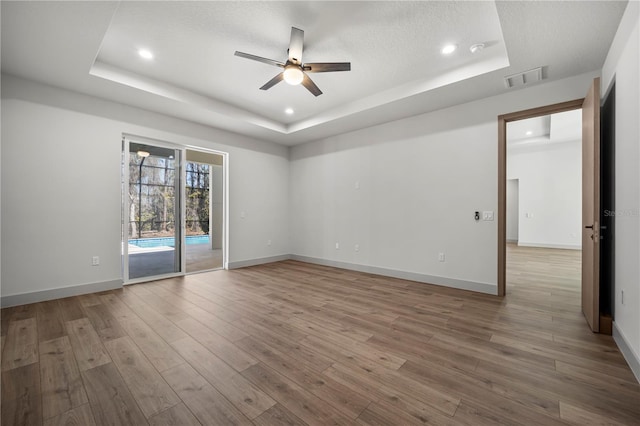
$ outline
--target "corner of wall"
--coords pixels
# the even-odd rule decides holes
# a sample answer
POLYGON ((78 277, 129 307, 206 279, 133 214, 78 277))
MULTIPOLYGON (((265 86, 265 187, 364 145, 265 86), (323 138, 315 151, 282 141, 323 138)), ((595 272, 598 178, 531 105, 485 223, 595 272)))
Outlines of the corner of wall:
POLYGON ((615 124, 615 152, 616 210, 632 213, 616 219, 615 242, 615 298, 614 338, 634 373, 640 382, 640 271, 637 266, 640 249, 640 175, 638 168, 640 161, 640 150, 638 146, 640 131, 637 118, 640 112, 640 3, 636 1, 629 1, 603 66, 602 93, 606 95, 614 79, 616 86, 615 124))
POLYGON ((640 24, 640 2, 632 0, 627 3, 625 11, 619 25, 615 36, 602 68, 601 89, 601 94, 606 94, 615 76, 615 70, 626 45, 634 30, 640 24))
POLYGON ((640 356, 634 352, 621 330, 617 326, 616 322, 613 322, 613 338, 628 364, 638 382, 640 383, 640 356))

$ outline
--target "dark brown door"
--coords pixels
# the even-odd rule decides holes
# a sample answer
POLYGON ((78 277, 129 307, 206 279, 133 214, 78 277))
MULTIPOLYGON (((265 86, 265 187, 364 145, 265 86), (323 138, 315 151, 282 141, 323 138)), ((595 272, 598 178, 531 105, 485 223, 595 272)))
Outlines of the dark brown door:
POLYGON ((596 77, 584 100, 582 107, 583 144, 582 151, 582 286, 582 310, 589 325, 594 332, 599 332, 599 279, 600 235, 599 223, 600 197, 600 79, 596 77))

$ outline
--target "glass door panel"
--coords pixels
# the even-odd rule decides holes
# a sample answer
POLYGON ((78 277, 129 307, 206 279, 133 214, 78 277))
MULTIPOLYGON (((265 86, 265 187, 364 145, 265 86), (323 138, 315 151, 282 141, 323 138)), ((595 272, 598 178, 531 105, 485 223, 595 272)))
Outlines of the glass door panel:
POLYGON ((180 176, 180 150, 152 145, 145 143, 129 142, 128 180, 127 209, 125 221, 127 239, 128 271, 128 280, 137 280, 149 277, 173 274, 181 272, 181 265, 180 176))
POLYGON ((217 154, 191 150, 187 149, 186 153, 185 176, 185 244, 186 272, 190 273, 222 268, 223 262, 223 156, 217 154))

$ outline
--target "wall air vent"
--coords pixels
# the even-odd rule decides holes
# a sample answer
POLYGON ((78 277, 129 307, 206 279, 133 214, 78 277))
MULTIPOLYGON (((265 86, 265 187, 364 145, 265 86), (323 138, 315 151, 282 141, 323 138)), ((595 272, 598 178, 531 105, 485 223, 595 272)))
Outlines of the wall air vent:
POLYGON ((538 67, 530 70, 519 73, 514 74, 504 77, 505 85, 508 88, 521 87, 528 84, 542 80, 543 76, 542 67, 538 67))

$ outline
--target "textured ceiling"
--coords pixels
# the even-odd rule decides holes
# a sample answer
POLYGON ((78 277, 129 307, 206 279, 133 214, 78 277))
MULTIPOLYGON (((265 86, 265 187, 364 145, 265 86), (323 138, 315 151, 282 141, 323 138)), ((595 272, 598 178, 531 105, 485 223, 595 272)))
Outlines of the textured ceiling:
POLYGON ((625 7, 626 2, 384 2, 2 2, 2 72, 11 74, 278 143, 291 145, 504 92, 503 76, 543 65, 547 79, 551 80, 600 69, 625 7), (267 92, 257 89, 279 72, 279 68, 233 56, 237 50, 281 61, 285 60, 291 25, 305 30, 304 62, 352 62, 352 71, 310 75, 325 94, 315 98, 301 86, 289 86, 282 82, 267 92), (460 47, 452 56, 443 57, 438 50, 446 43, 456 43, 460 47), (143 46, 155 54, 153 61, 143 61, 135 52, 143 46), (481 42, 487 46, 481 53, 471 54, 469 45, 481 42), (289 117, 283 111, 288 106, 296 111, 289 117))

